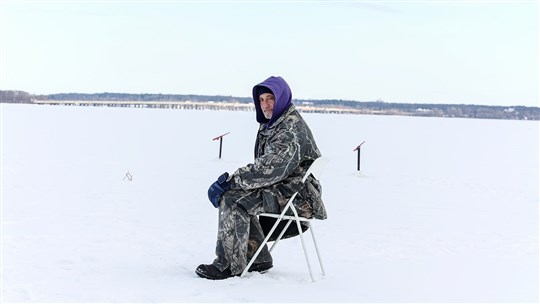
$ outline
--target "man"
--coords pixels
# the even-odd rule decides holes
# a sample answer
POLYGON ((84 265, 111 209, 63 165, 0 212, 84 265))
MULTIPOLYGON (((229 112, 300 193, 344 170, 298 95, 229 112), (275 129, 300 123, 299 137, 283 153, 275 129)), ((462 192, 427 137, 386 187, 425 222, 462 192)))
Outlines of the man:
MULTIPOLYGON (((282 77, 270 77, 253 88, 253 96, 256 112, 256 119, 260 123, 255 146, 255 163, 240 168, 231 175, 224 173, 209 187, 208 196, 214 207, 219 208, 219 222, 216 249, 216 258, 212 264, 200 265, 196 270, 197 275, 204 278, 216 280, 240 275, 264 239, 265 234, 257 215, 264 212, 279 213, 295 191, 300 191, 294 203, 301 217, 323 219, 327 217, 325 208, 321 199, 321 187, 318 181, 310 176, 303 185, 301 181, 312 162, 322 155, 316 145, 311 131, 291 101, 292 95, 290 88, 282 77)), ((266 245, 248 271, 263 272, 273 267, 272 258, 266 245)))

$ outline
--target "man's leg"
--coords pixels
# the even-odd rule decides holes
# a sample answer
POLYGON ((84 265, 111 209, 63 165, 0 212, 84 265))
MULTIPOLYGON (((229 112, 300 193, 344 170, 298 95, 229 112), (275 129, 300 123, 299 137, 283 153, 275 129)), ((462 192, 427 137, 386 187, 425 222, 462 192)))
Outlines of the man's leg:
MULTIPOLYGON (((266 236, 264 234, 258 218, 257 216, 251 216, 249 238, 247 256, 247 264, 256 252, 266 236)), ((265 245, 255 260, 253 265, 260 265, 265 264, 264 268, 269 267, 267 268, 272 268, 272 258, 268 249, 268 245, 265 245)), ((257 271, 261 271, 260 267, 257 271)))
MULTIPOLYGON (((232 274, 236 275, 241 273, 247 265, 248 262, 264 239, 264 235, 258 219, 256 215, 264 211, 261 197, 258 191, 237 191, 233 190, 225 193, 222 198, 219 209, 219 214, 218 235, 216 247, 216 253, 217 257, 213 263, 221 272, 229 268, 232 274)), ((256 263, 271 263, 272 259, 266 245, 257 258, 256 263)))

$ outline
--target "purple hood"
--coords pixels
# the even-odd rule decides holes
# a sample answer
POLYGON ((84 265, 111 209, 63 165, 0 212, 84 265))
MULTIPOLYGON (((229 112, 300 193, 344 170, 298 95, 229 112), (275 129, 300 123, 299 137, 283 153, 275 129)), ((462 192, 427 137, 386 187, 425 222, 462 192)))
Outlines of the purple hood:
POLYGON ((292 103, 292 93, 290 88, 283 78, 271 76, 264 81, 254 86, 253 91, 253 97, 256 110, 256 117, 258 122, 266 124, 267 128, 271 126, 289 107, 292 103), (271 119, 266 119, 262 111, 259 100, 259 96, 258 92, 261 87, 265 87, 271 90, 275 98, 275 101, 273 113, 271 119))

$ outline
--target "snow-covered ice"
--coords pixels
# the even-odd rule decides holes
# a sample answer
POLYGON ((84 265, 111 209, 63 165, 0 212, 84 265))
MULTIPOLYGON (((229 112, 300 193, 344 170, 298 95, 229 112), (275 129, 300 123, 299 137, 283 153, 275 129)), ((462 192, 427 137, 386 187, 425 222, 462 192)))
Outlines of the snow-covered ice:
POLYGON ((325 157, 330 160, 321 179, 329 220, 314 222, 327 274, 322 278, 313 259, 317 282, 311 283, 298 238, 282 241, 274 252, 274 268, 267 273, 219 281, 210 281, 196 277, 194 269, 200 264, 213 261, 218 215, 206 197, 207 187, 222 173, 251 162, 257 125, 254 112, 204 111, 44 106, 1 104, 1 247, 2 302, 440 302, 539 302, 539 266, 538 226, 539 204, 539 122, 384 116, 304 114, 325 157), (361 172, 356 172, 356 154, 353 150, 363 140, 361 172), (230 131, 223 141, 223 159, 218 159, 219 143, 211 138, 230 131), (133 177, 132 182, 125 178, 128 171, 133 177))

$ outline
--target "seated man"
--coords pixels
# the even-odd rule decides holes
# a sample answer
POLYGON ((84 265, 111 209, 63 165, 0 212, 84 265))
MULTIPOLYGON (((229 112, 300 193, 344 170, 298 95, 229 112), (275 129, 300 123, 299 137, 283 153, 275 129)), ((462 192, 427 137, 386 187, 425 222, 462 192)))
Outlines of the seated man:
MULTIPOLYGON (((327 215, 321 197, 321 187, 319 182, 311 176, 302 184, 302 179, 312 162, 321 156, 309 127, 291 102, 292 94, 288 85, 282 77, 271 77, 252 88, 257 120, 260 124, 255 145, 255 158, 254 163, 238 169, 231 175, 224 173, 209 187, 208 194, 211 203, 219 210, 219 220, 216 253, 217 257, 212 264, 203 264, 197 267, 196 272, 200 277, 217 280, 240 275, 264 239, 269 223, 264 224, 267 229, 262 228, 257 215, 264 212, 279 213, 295 191, 300 191, 293 204, 299 212, 299 216, 310 218, 325 219, 327 215)), ((265 246, 249 270, 261 272, 273 267, 271 254, 265 246)), ((298 230, 291 232, 298 234, 298 230)))

